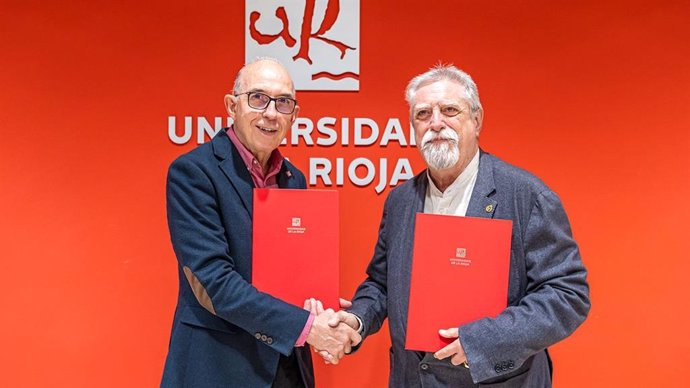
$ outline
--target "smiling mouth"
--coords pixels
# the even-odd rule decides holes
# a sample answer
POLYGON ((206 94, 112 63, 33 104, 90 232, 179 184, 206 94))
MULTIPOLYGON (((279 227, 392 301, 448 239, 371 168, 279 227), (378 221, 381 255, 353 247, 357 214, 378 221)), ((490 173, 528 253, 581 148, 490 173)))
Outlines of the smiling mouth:
POLYGON ((259 126, 256 127, 261 131, 265 133, 274 133, 278 131, 277 129, 273 129, 259 126))

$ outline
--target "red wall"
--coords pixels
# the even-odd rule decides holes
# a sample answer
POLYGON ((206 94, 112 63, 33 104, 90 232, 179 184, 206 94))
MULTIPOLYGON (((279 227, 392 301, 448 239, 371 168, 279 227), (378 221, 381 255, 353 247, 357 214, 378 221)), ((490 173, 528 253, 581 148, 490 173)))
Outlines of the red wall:
MULTIPOLYGON (((166 233, 164 183, 168 163, 195 144, 175 145, 167 137, 167 116, 224 116, 222 99, 244 59, 244 1, 216 1, 193 6, 183 2, 3 2, 0 20, 0 239, 3 286, 0 295, 0 387, 150 387, 159 384, 177 292, 176 262, 166 233)), ((560 6, 552 2, 392 1, 361 1, 360 92, 299 92, 303 117, 367 117, 385 123, 389 117, 407 118, 402 92, 408 79, 440 60, 453 62, 474 76, 486 111, 481 147, 540 176, 562 197, 588 269, 593 307, 589 318, 573 336, 552 348, 557 387, 680 387, 690 350, 687 240, 690 188, 690 49, 690 4, 680 1, 596 1, 560 6)), ((377 195, 372 187, 358 188, 347 182, 341 190, 342 228, 341 294, 349 298, 360 281, 373 248, 384 195, 377 195)), ((389 334, 385 331, 367 340, 362 350, 336 367, 317 366, 318 387, 381 387, 387 382, 389 334)), ((310 157, 345 158, 410 158, 417 173, 423 166, 414 147, 307 147, 302 144, 283 150, 304 172, 310 157)))

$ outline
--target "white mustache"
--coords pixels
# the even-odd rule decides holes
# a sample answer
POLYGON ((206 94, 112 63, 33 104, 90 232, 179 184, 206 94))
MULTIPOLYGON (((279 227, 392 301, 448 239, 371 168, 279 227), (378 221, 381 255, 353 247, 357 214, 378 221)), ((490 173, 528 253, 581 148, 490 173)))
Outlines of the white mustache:
POLYGON ((440 131, 436 132, 432 130, 427 130, 423 137, 422 142, 422 150, 427 146, 427 144, 435 140, 450 140, 456 143, 460 140, 459 139, 458 134, 450 128, 445 128, 440 131))

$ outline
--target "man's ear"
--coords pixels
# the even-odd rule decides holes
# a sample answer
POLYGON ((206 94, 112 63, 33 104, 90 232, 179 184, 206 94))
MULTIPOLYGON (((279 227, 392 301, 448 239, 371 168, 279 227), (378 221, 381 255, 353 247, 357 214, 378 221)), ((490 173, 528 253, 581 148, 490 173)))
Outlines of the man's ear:
POLYGON ((296 104, 295 109, 292 114, 292 117, 291 122, 294 123, 294 122, 298 116, 299 109, 300 109, 299 105, 297 105, 296 104))
POLYGON ((239 97, 235 96, 231 94, 227 94, 224 98, 225 107, 228 114, 233 120, 236 118, 236 112, 237 106, 239 102, 239 97))

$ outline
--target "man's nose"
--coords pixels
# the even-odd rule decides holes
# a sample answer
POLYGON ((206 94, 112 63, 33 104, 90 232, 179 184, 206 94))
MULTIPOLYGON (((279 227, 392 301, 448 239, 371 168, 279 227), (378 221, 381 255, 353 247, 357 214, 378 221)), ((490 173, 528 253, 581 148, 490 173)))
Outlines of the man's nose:
POLYGON ((432 111, 432 115, 430 121, 430 129, 431 129, 437 132, 445 128, 445 124, 443 121, 443 116, 438 108, 434 108, 432 111))
POLYGON ((274 118, 276 117, 278 113, 275 106, 276 102, 277 101, 269 101, 269 103, 265 109, 264 108, 263 116, 269 118, 274 118))

